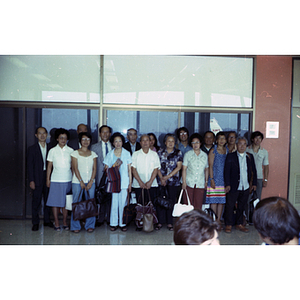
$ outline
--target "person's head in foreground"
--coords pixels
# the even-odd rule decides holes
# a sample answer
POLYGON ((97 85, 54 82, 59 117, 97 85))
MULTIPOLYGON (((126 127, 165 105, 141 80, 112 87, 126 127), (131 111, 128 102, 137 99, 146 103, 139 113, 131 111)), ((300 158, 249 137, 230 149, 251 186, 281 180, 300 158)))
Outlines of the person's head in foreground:
POLYGON ((262 200, 256 205, 253 216, 253 220, 254 226, 258 232, 263 241, 268 244, 275 245, 299 245, 300 221, 300 217, 297 211, 289 201, 280 197, 270 197, 262 200))
POLYGON ((197 209, 192 210, 192 211, 182 214, 178 219, 175 224, 174 229, 174 241, 175 245, 220 245, 218 237, 217 228, 218 224, 215 223, 209 215, 202 211, 197 209))

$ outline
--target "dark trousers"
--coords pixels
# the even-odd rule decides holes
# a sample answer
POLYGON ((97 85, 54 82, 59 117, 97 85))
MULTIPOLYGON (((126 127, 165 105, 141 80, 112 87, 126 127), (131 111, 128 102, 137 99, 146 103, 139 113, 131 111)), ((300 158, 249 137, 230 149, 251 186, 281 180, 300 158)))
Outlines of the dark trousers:
POLYGON ((225 214, 225 224, 228 225, 242 225, 243 223, 243 213, 245 209, 247 202, 249 194, 249 189, 242 191, 230 192, 226 195, 225 214), (236 203, 237 202, 236 220, 235 224, 234 224, 234 220, 233 216, 234 212, 234 207, 236 203))
POLYGON ((172 214, 175 202, 177 202, 180 190, 181 190, 181 187, 179 186, 170 186, 168 185, 166 186, 169 199, 172 204, 171 208, 169 209, 164 208, 160 206, 158 206, 156 207, 158 220, 160 224, 164 224, 164 223, 173 225, 173 218, 172 214))
POLYGON ((46 185, 46 171, 44 171, 43 174, 43 185, 41 186, 35 186, 35 190, 31 190, 32 192, 32 224, 34 225, 39 224, 40 221, 39 214, 42 198, 43 198, 44 204, 44 212, 43 210, 44 218, 44 223, 50 223, 50 219, 51 207, 46 206, 47 199, 49 191, 48 187, 46 185))
POLYGON ((110 221, 111 205, 111 201, 112 201, 111 199, 102 204, 100 204, 100 210, 99 215, 97 219, 97 223, 103 223, 105 219, 108 225, 109 223, 110 225, 110 221))
MULTIPOLYGON (((157 187, 152 187, 148 190, 146 189, 144 189, 144 204, 146 206, 149 201, 149 195, 152 202, 153 204, 153 201, 157 194, 157 187), (149 191, 149 194, 148 192, 149 191)), ((143 205, 142 195, 142 191, 143 189, 139 188, 133 188, 133 192, 134 191, 136 195, 136 199, 137 203, 141 204, 143 205)))

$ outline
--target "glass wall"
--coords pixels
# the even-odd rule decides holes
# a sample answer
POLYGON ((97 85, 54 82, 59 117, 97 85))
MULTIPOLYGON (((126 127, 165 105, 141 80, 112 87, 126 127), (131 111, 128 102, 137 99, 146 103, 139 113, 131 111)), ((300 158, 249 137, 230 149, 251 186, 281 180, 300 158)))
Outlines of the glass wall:
POLYGON ((252 107, 253 62, 253 58, 222 57, 196 56, 104 56, 104 103, 127 104, 185 106, 218 107, 233 107, 248 108, 252 107))
POLYGON ((20 101, 74 102, 93 102, 100 103, 100 56, 52 56, 46 56, 42 55, 38 56, 23 55, 0 56, 0 100, 7 101, 11 100, 20 101))
POLYGON ((300 138, 300 134, 299 130, 300 126, 300 62, 299 58, 294 60, 293 77, 293 85, 292 108, 292 113, 291 136, 290 164, 289 185, 289 193, 288 198, 295 207, 300 211, 300 164, 299 160, 300 138))

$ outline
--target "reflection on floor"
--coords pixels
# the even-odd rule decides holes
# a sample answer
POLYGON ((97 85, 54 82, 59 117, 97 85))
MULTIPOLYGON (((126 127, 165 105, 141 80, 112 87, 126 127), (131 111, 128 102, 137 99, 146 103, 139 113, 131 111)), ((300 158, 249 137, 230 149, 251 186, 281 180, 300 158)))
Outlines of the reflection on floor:
MULTIPOLYGON (((55 232, 53 228, 45 227, 41 224, 39 231, 34 232, 30 229, 32 228, 31 220, 0 220, 0 244, 3 245, 173 245, 173 232, 168 230, 165 225, 161 230, 148 233, 135 231, 134 223, 130 225, 127 232, 123 232, 118 229, 116 232, 111 232, 109 226, 104 223, 101 227, 97 227, 93 233, 88 233, 83 229, 78 234, 68 231, 55 232)), ((233 229, 232 234, 226 234, 224 231, 219 233, 220 245, 257 245, 262 244, 257 232, 253 226, 249 226, 249 233, 244 233, 233 229)))

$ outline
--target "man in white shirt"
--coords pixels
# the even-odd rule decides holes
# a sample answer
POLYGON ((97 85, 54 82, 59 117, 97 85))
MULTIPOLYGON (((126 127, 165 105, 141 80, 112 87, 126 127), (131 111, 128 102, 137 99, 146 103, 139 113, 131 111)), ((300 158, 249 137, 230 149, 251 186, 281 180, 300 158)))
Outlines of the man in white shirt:
POLYGON ((158 184, 156 178, 158 171, 160 168, 160 161, 158 156, 156 152, 150 150, 150 139, 148 135, 145 134, 141 136, 140 144, 141 142, 141 149, 133 153, 132 158, 132 167, 133 181, 132 186, 136 194, 137 202, 142 204, 142 199, 141 197, 142 189, 144 189, 145 199, 145 206, 148 202, 148 190, 152 201, 156 195, 156 191, 158 184))
MULTIPOLYGON (((91 147, 91 151, 93 151, 98 155, 97 160, 96 186, 96 188, 99 184, 104 170, 104 165, 103 163, 104 159, 109 151, 112 150, 112 146, 109 140, 111 136, 112 131, 111 127, 110 127, 106 125, 102 125, 99 129, 99 136, 101 140, 97 143, 92 145, 91 147)), ((103 223, 105 219, 107 223, 109 226, 110 222, 110 221, 111 199, 101 205, 100 206, 100 212, 98 218, 97 216, 96 226, 99 226, 103 224, 103 223)))
POLYGON ((32 195, 32 225, 33 223, 32 231, 39 231, 39 212, 42 199, 44 199, 44 226, 54 227, 53 223, 50 220, 50 216, 51 208, 46 205, 49 190, 46 184, 46 158, 49 150, 49 146, 46 142, 47 136, 47 130, 43 127, 38 127, 35 134, 38 142, 28 148, 27 164, 28 170, 28 177, 32 195))
POLYGON ((137 130, 133 128, 131 128, 127 130, 127 136, 128 142, 126 142, 123 146, 126 150, 130 152, 131 156, 135 151, 137 151, 141 149, 141 146, 139 142, 137 142, 137 136, 138 138, 137 131, 137 130))

